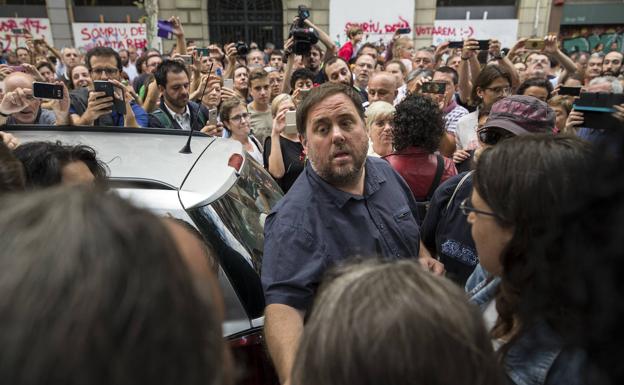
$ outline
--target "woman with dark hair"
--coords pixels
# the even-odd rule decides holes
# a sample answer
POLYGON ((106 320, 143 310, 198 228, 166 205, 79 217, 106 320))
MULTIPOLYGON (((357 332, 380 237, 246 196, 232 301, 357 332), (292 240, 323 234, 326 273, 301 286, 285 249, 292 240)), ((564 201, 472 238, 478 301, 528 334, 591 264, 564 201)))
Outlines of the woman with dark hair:
POLYGON ((14 151, 14 155, 21 161, 24 167, 26 187, 30 189, 44 188, 60 184, 66 184, 70 185, 79 184, 103 183, 108 173, 108 168, 102 161, 98 159, 96 151, 91 147, 84 145, 64 145, 60 142, 30 142, 20 146, 14 151))
POLYGON ((401 385, 416 384, 439 385, 503 385, 503 378, 493 353, 491 344, 477 310, 468 304, 462 291, 447 280, 429 273, 412 261, 385 262, 370 260, 365 262, 343 266, 329 273, 322 284, 305 327, 296 356, 291 379, 292 385, 370 385, 384 384, 401 385))
POLYGON ((560 272, 570 262, 563 254, 541 255, 538 259, 529 250, 532 243, 541 243, 558 224, 559 217, 579 200, 579 186, 584 183, 591 155, 591 146, 579 138, 571 136, 554 136, 546 134, 512 138, 485 150, 480 155, 474 177, 471 197, 463 200, 460 206, 470 224, 480 263, 466 284, 472 302, 480 306, 508 376, 516 384, 557 385, 586 383, 584 376, 584 356, 582 352, 562 343, 561 336, 574 320, 575 314, 571 313, 556 291, 534 290, 538 282, 554 281, 563 286, 576 285, 560 272), (528 311, 537 298, 548 305, 537 311, 528 311))
POLYGON ((553 87, 551 83, 548 79, 538 78, 530 78, 521 83, 516 92, 516 94, 521 95, 531 96, 536 98, 546 103, 550 98, 553 91, 553 87))
POLYGON ((261 145, 251 132, 251 118, 247 108, 247 104, 242 100, 237 98, 230 98, 222 103, 220 109, 220 116, 224 126, 225 136, 240 142, 248 155, 262 165, 263 163, 263 151, 261 145))
POLYGON ((63 187, 37 192, 3 197, 0 201, 0 265, 0 314, 0 342, 4 348, 1 355, 0 383, 32 385, 46 383, 73 385, 148 384, 171 384, 199 385, 228 383, 227 361, 221 326, 223 312, 217 280, 206 261, 208 257, 199 242, 177 224, 165 224, 163 220, 144 210, 135 207, 115 194, 97 189, 63 187))
POLYGON ((494 65, 490 65, 483 68, 477 77, 472 89, 469 102, 476 110, 460 118, 457 123, 456 140, 457 149, 453 155, 453 160, 458 166, 471 158, 474 152, 479 146, 477 135, 478 122, 480 117, 484 116, 483 110, 489 110, 494 103, 510 94, 511 90, 512 79, 511 74, 501 67, 494 65))
POLYGON ((74 66, 69 69, 70 89, 75 90, 81 88, 89 88, 91 91, 93 88, 93 82, 88 69, 86 65, 79 64, 74 66))
POLYGON ((456 169, 452 161, 439 155, 435 155, 445 130, 441 112, 436 102, 425 96, 417 94, 409 94, 397 107, 394 115, 392 133, 394 152, 383 157, 405 179, 417 201, 428 201, 439 184, 457 173, 456 169))

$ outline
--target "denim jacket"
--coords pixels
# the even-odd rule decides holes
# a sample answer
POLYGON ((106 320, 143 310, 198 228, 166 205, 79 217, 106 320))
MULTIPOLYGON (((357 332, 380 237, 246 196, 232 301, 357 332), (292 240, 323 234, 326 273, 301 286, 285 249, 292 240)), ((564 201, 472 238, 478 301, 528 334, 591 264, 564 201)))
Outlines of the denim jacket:
MULTIPOLYGON (((578 349, 564 348, 563 343, 555 331, 554 332, 546 322, 541 321, 537 323, 518 337, 508 349, 504 359, 505 370, 508 377, 515 385, 583 385, 587 383, 585 380, 586 354, 578 349)), ((490 301, 494 299, 501 281, 499 277, 493 277, 479 264, 466 283, 466 289, 471 302, 478 305, 484 312, 490 301)))

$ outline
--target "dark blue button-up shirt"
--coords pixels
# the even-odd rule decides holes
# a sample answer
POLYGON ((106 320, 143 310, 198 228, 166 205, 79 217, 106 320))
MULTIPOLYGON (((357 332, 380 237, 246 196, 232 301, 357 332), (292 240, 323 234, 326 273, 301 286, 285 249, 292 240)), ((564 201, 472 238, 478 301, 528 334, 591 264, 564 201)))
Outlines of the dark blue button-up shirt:
POLYGON ((408 185, 388 163, 380 159, 368 157, 365 164, 365 187, 363 196, 358 196, 341 191, 330 185, 320 178, 309 164, 284 197, 266 219, 264 253, 262 269, 262 281, 267 305, 274 303, 283 304, 306 311, 311 304, 318 285, 325 270, 336 263, 353 256, 372 257, 376 256, 393 259, 417 257, 419 252, 419 230, 416 220, 416 204, 408 185))

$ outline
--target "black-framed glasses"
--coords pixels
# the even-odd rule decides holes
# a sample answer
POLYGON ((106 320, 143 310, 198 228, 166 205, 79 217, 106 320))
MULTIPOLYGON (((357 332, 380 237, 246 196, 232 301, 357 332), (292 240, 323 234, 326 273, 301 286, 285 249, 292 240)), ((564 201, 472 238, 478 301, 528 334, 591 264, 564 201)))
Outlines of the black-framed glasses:
POLYGON ((483 144, 490 145, 494 145, 505 139, 507 139, 516 136, 512 133, 504 129, 492 127, 488 127, 490 128, 485 128, 481 129, 477 132, 479 139, 483 144))
POLYGON ((504 87, 487 87, 484 89, 489 90, 498 95, 502 94, 503 95, 509 95, 511 92, 511 87, 507 86, 502 86, 504 87))
POLYGON ((247 113, 243 113, 230 117, 230 119, 229 120, 234 122, 238 124, 239 123, 244 119, 245 120, 249 121, 251 117, 251 114, 247 113))
POLYGON ((499 217, 497 214, 490 212, 479 210, 473 207, 470 202, 470 198, 466 198, 460 203, 459 207, 463 215, 467 216, 472 212, 479 214, 484 215, 490 216, 498 218, 499 217))
POLYGON ((110 76, 115 75, 120 71, 116 68, 92 68, 91 72, 101 75, 104 73, 105 73, 110 76))

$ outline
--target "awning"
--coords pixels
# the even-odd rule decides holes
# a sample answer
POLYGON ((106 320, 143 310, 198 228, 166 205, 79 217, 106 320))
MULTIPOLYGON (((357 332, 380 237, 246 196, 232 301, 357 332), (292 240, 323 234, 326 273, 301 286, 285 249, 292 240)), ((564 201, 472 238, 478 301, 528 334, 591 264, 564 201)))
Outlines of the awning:
POLYGON ((561 21, 561 25, 579 25, 602 24, 624 24, 624 3, 614 4, 565 4, 563 8, 563 16, 561 21))

